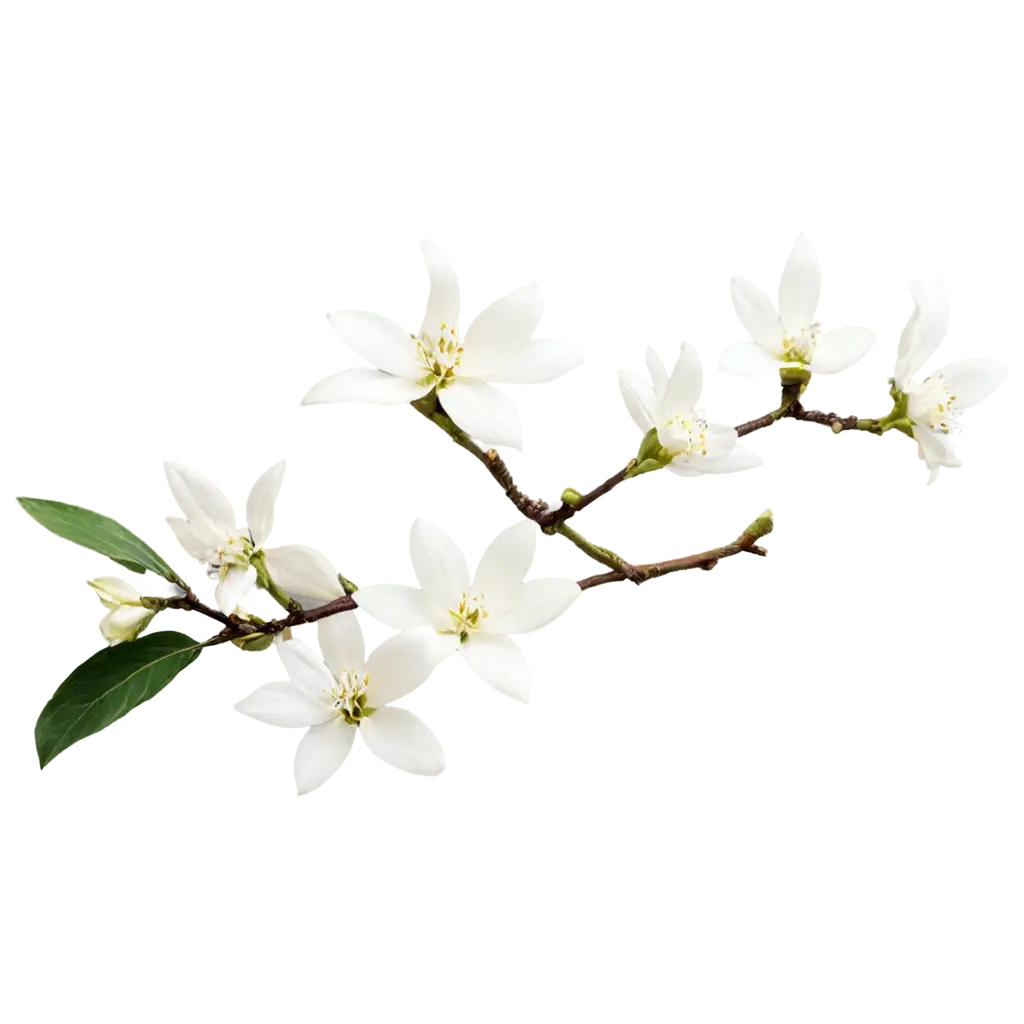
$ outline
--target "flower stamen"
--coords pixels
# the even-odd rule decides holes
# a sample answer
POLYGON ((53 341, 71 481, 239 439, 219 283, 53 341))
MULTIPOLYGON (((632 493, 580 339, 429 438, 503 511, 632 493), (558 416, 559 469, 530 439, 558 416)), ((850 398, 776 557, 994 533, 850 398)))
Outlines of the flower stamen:
POLYGON ((698 409, 671 418, 659 428, 658 437, 661 444, 672 457, 683 456, 708 456, 708 432, 709 424, 705 411, 698 409))
POLYGON ((226 577, 228 569, 237 568, 246 568, 256 553, 253 547, 253 543, 251 537, 237 537, 232 534, 207 558, 207 573, 213 577, 218 577, 222 580, 226 577))
POLYGON ((455 378, 464 348, 460 343, 457 326, 441 322, 439 326, 439 332, 436 338, 425 332, 416 340, 417 348, 417 358, 427 371, 421 381, 423 385, 430 384, 440 390, 452 383, 455 378))
POLYGON ((471 595, 463 591, 457 609, 448 609, 448 614, 452 619, 454 628, 450 631, 464 640, 472 633, 480 629, 483 621, 488 615, 483 605, 483 594, 471 595))
POLYGON ((948 434, 959 431, 962 427, 963 409, 956 405, 956 396, 950 393, 948 385, 942 374, 935 374, 928 377, 919 388, 910 388, 908 411, 911 418, 914 422, 933 431, 948 434))
POLYGON ((782 361, 796 363, 802 365, 810 363, 819 340, 821 324, 817 322, 803 328, 795 335, 786 335, 782 342, 782 361))
POLYGON ((330 689, 322 691, 327 701, 347 724, 356 725, 364 718, 369 716, 375 709, 366 707, 366 698, 369 676, 365 673, 347 670, 342 672, 335 686, 330 689))

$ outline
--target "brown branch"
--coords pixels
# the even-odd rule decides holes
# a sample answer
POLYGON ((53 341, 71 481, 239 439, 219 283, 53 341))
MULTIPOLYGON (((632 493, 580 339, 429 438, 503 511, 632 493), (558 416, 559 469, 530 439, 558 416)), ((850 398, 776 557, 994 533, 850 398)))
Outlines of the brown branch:
POLYGON ((532 499, 523 493, 514 482, 510 470, 494 448, 483 452, 463 431, 458 431, 463 436, 454 440, 480 460, 503 489, 506 495, 523 515, 536 522, 541 523, 549 513, 547 501, 537 499, 532 499))
POLYGON ((883 432, 877 420, 864 420, 854 415, 842 417, 835 413, 806 410, 798 401, 790 410, 788 415, 795 419, 829 426, 836 434, 846 430, 860 430, 879 434, 883 432))
POLYGON ((224 614, 217 609, 208 606, 201 602, 189 587, 181 597, 168 599, 162 599, 162 607, 178 609, 198 612, 227 626, 233 626, 237 620, 224 614))
POLYGON ((577 512, 610 491, 625 479, 633 465, 632 461, 593 490, 582 495, 570 490, 564 495, 575 497, 571 502, 565 500, 558 509, 550 509, 546 500, 532 499, 515 485, 510 469, 495 449, 484 450, 446 414, 434 391, 421 399, 410 403, 414 409, 441 428, 454 442, 467 451, 485 467, 520 513, 543 528, 550 528, 569 519, 577 512))
POLYGON ((762 538, 752 534, 744 534, 738 540, 698 555, 684 555, 679 558, 670 558, 663 561, 647 562, 629 566, 633 574, 633 579, 625 572, 604 572, 578 580, 581 590, 588 590, 614 583, 644 583, 662 575, 687 569, 705 568, 710 570, 724 558, 730 558, 736 555, 748 555, 765 556, 760 546, 762 538))
POLYGON ((591 491, 581 495, 574 491, 568 490, 563 493, 563 505, 559 508, 545 513, 544 517, 547 521, 540 524, 544 526, 553 526, 563 522, 611 490, 626 479, 630 470, 635 466, 635 459, 591 491))
POLYGON ((833 413, 805 409, 799 400, 806 381, 783 381, 782 388, 782 400, 779 408, 767 414, 737 426, 735 429, 739 437, 770 426, 782 419, 789 418, 829 426, 836 434, 846 430, 857 430, 879 434, 884 432, 881 424, 876 419, 862 419, 854 415, 843 417, 833 413))

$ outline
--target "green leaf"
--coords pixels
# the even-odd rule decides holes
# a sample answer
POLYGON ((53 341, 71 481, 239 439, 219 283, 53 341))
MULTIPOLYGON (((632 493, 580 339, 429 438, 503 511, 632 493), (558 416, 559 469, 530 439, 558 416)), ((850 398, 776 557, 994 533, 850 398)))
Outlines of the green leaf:
POLYGON ((199 656, 203 646, 188 636, 175 632, 159 632, 130 643, 125 643, 102 650, 76 668, 58 688, 39 716, 35 730, 35 740, 41 768, 74 743, 103 729, 158 693, 179 673, 199 656))
POLYGON ((59 536, 107 556, 130 571, 142 573, 147 569, 176 583, 180 582, 180 578, 163 559, 139 538, 114 520, 81 507, 48 500, 19 497, 18 502, 26 512, 47 529, 59 536))

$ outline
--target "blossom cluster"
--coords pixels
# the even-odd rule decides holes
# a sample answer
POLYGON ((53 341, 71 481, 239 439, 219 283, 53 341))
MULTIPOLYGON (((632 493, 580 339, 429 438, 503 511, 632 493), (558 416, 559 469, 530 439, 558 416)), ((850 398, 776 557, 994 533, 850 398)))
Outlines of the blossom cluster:
MULTIPOLYGON (((181 545, 214 579, 217 611, 204 610, 228 625, 222 638, 257 651, 274 644, 287 679, 265 683, 236 705, 238 712, 270 725, 305 729, 293 765, 298 792, 306 793, 322 785, 345 761, 358 733, 378 758, 409 773, 435 776, 444 769, 444 754, 435 736, 415 714, 394 705, 426 682, 441 663, 458 653, 482 680, 501 693, 525 702, 531 686, 528 664, 514 636, 538 630, 562 616, 581 593, 581 584, 569 579, 526 579, 534 557, 538 522, 534 515, 500 532, 486 550, 472 576, 458 544, 438 527, 417 518, 408 543, 417 586, 383 583, 355 588, 322 552, 305 545, 267 546, 286 467, 280 461, 261 475, 250 491, 241 527, 229 500, 211 480, 193 467, 167 462, 166 478, 182 516, 166 520, 181 545), (266 591, 289 612, 289 619, 267 625, 242 606, 255 586, 266 591), (364 612, 397 632, 367 655, 357 614, 364 612), (292 623, 317 622, 319 653, 292 633, 292 623)), ((460 288, 452 267, 435 244, 421 244, 430 285, 423 321, 415 333, 375 312, 346 311, 329 314, 329 322, 347 346, 372 365, 342 370, 312 386, 302 404, 362 402, 413 406, 440 415, 461 438, 521 450, 524 433, 516 407, 499 385, 551 382, 581 364, 582 353, 562 342, 534 337, 544 311, 540 290, 533 282, 488 305, 462 332, 460 288)), ((725 348, 718 368, 743 377, 780 372, 785 401, 765 422, 793 414, 811 375, 840 373, 862 359, 875 342, 875 332, 863 327, 824 328, 817 318, 821 284, 818 259, 801 234, 783 270, 776 305, 754 284, 737 276, 730 292, 739 321, 751 338, 725 348)), ((884 418, 850 422, 877 435, 894 428, 915 440, 933 483, 941 468, 961 466, 951 442, 965 410, 991 394, 1006 376, 1006 368, 984 357, 955 361, 916 379, 947 333, 950 306, 941 280, 929 291, 912 282, 913 310, 900 338, 889 390, 894 409, 884 418)), ((671 372, 653 347, 646 350, 647 378, 622 369, 618 383, 627 412, 643 435, 637 454, 617 480, 664 468, 681 478, 743 471, 762 464, 734 427, 711 420, 700 403, 704 369, 694 346, 681 342, 671 372)), ((175 599, 149 598, 115 576, 90 581, 107 611, 100 632, 111 647, 135 641, 164 607, 204 609, 170 568, 164 574, 184 592, 175 599)), ((141 571, 166 566, 150 549, 126 559, 62 525, 43 524, 141 571)), ((637 578, 638 569, 576 536, 574 543, 623 578, 637 578)), ((566 491, 563 501, 580 501, 577 492, 566 491)), ((833 429, 842 430, 846 421, 832 416, 833 429)))

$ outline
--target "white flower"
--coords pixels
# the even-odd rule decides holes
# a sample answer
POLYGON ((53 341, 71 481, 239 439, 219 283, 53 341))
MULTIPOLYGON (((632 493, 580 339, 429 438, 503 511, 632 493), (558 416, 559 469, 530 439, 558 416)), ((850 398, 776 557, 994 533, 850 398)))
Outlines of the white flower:
POLYGON ((435 736, 418 717, 403 709, 388 706, 421 686, 440 659, 430 630, 413 631, 392 637, 365 658, 363 636, 354 614, 349 612, 323 619, 318 625, 318 638, 323 660, 304 642, 295 639, 276 644, 289 680, 263 685, 234 707, 241 713, 273 726, 308 728, 297 749, 294 764, 295 779, 300 796, 319 787, 341 766, 350 752, 358 732, 375 755, 391 765, 413 774, 436 775, 445 770, 444 754, 435 736))
POLYGON ((304 405, 334 402, 365 402, 379 404, 400 404, 414 401, 436 388, 444 410, 461 429, 487 443, 521 449, 522 433, 519 415, 511 400, 491 383, 540 383, 556 379, 583 362, 579 351, 561 342, 532 338, 544 308, 540 290, 534 282, 494 302, 476 317, 462 336, 458 327, 460 296, 458 281, 449 262, 434 244, 425 240, 421 244, 431 286, 423 323, 415 336, 390 319, 369 312, 349 311, 328 314, 328 319, 344 342, 378 369, 349 369, 318 382, 302 400, 304 405))
POLYGON ((1005 379, 1008 368, 992 360, 981 358, 962 360, 949 364, 934 372, 919 384, 912 379, 944 339, 949 323, 949 303, 944 283, 940 280, 928 294, 918 280, 909 284, 915 308, 901 335, 893 381, 896 389, 907 395, 907 414, 911 421, 913 434, 919 445, 919 455, 930 471, 929 484, 935 481, 941 467, 956 468, 962 465, 956 455, 949 435, 959 429, 962 411, 989 396, 1005 379))
POLYGON ((193 557, 209 565, 211 575, 220 579, 216 588, 216 603, 223 613, 231 615, 256 583, 257 571, 249 562, 253 555, 261 549, 272 528, 275 502, 283 480, 286 464, 283 460, 268 469, 252 487, 246 506, 247 526, 237 527, 234 511, 228 499, 204 474, 190 467, 173 463, 164 463, 166 476, 176 502, 186 518, 168 517, 167 521, 185 550, 193 557))
POLYGON ((101 634, 110 646, 135 640, 143 631, 157 612, 141 605, 142 594, 128 583, 116 577, 100 577, 87 582, 96 592, 102 604, 110 612, 101 620, 100 627, 101 634))
POLYGON ((264 550, 267 570, 274 582, 305 609, 318 607, 344 595, 345 591, 329 559, 316 549, 303 545, 288 545, 264 550))
POLYGON ((777 312, 771 301, 758 287, 741 277, 734 277, 731 283, 732 300, 740 320, 754 341, 729 346, 722 355, 719 366, 720 370, 741 376, 760 376, 770 373, 782 364, 803 366, 813 373, 831 374, 847 369, 864 356, 874 342, 875 332, 859 327, 848 327, 824 332, 814 318, 819 299, 821 283, 818 260, 807 239, 801 234, 794 245, 780 281, 777 312))
POLYGON ((410 549, 414 570, 422 589, 396 585, 377 585, 359 589, 353 596, 359 607, 392 628, 411 631, 427 625, 439 637, 445 656, 459 650, 473 671, 498 691, 526 702, 530 691, 530 671, 520 648, 508 635, 535 631, 560 616, 580 594, 579 586, 569 579, 539 579, 523 582, 535 554, 536 527, 526 520, 500 533, 484 552, 471 583, 466 559, 452 539, 438 527, 417 518, 411 530, 410 549))
POLYGON ((660 357, 651 347, 647 348, 646 361, 652 383, 629 371, 619 371, 620 389, 627 408, 635 423, 645 435, 652 429, 656 429, 659 443, 672 458, 667 468, 681 476, 696 476, 706 473, 725 473, 761 466, 761 460, 750 450, 736 444, 737 432, 732 426, 709 423, 703 410, 697 408, 702 388, 702 365, 694 348, 684 341, 670 377, 660 357))

